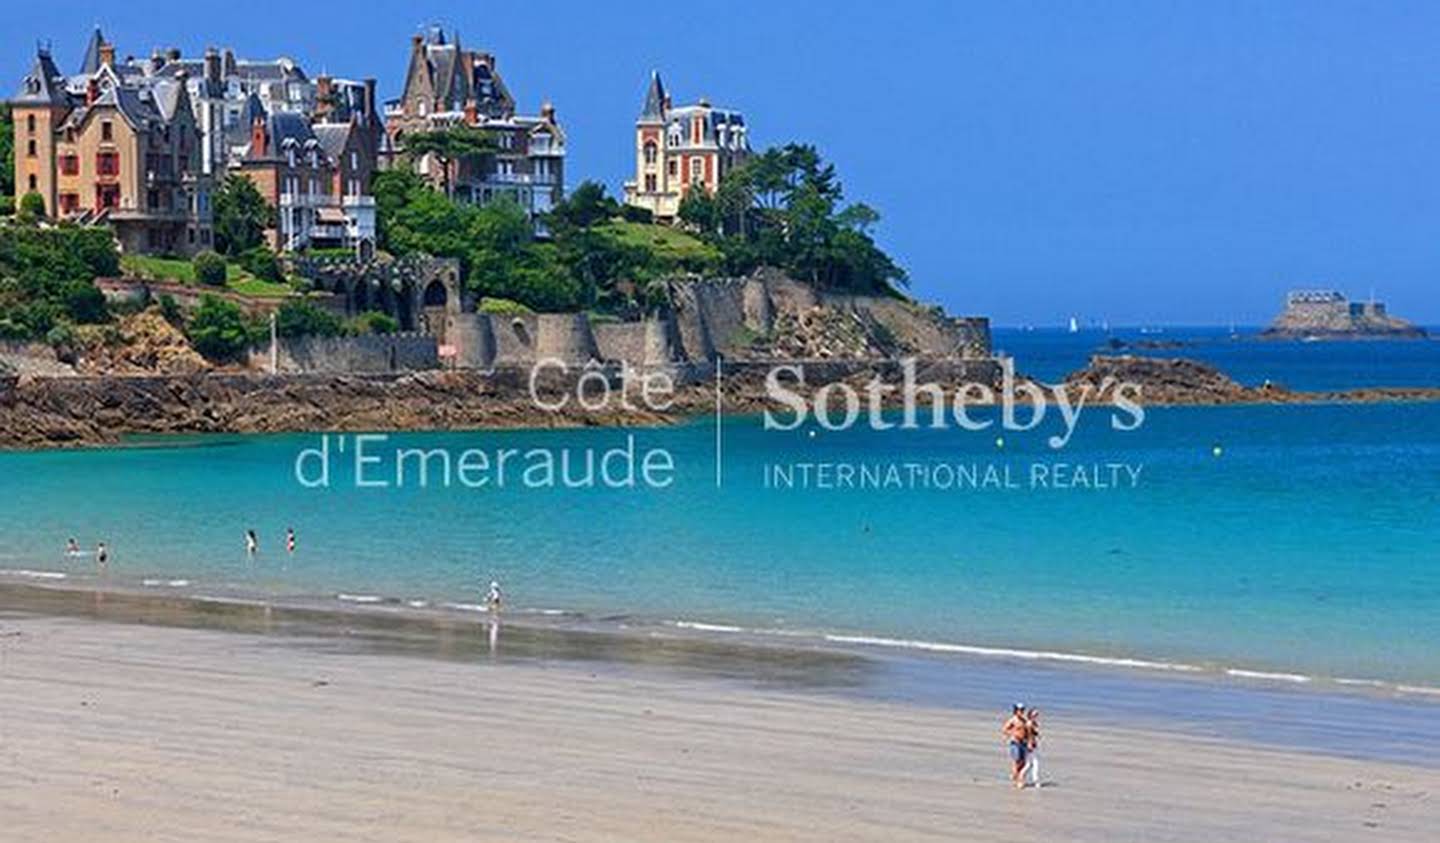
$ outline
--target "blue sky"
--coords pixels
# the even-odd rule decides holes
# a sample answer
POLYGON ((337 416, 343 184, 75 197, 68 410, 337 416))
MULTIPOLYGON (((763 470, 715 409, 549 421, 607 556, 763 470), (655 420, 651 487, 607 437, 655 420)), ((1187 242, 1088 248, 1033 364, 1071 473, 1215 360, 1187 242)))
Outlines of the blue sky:
POLYGON ((27 69, 36 39, 50 39, 64 68, 77 64, 88 29, 98 21, 123 56, 173 44, 194 55, 210 43, 231 45, 245 56, 291 55, 312 73, 379 77, 382 97, 399 94, 411 32, 434 20, 459 29, 465 44, 491 49, 524 110, 551 98, 570 136, 569 179, 598 178, 617 190, 632 163, 632 128, 650 68, 659 67, 678 102, 702 96, 746 111, 757 145, 810 140, 838 165, 848 194, 881 210, 880 239, 911 272, 914 293, 960 313, 990 314, 998 324, 1055 324, 1074 314, 1118 324, 1264 322, 1291 286, 1335 286, 1358 298, 1375 290, 1398 315, 1440 324, 1440 4, 1393 2, 911 2, 627 2, 459 3, 85 2, 10 5, 0 66, 9 93, 27 69))

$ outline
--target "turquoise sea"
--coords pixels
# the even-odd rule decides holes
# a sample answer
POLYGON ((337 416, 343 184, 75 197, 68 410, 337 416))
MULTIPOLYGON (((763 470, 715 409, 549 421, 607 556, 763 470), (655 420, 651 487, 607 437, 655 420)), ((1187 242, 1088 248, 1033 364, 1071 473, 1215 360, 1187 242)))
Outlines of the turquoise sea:
MULTIPOLYGON (((525 488, 516 470, 503 489, 430 481, 428 488, 354 488, 350 457, 335 458, 329 488, 307 489, 294 479, 295 457, 321 440, 315 435, 196 437, 134 442, 106 450, 0 454, 0 577, 83 580, 96 575, 92 559, 63 555, 65 538, 75 536, 88 551, 101 539, 113 548, 108 577, 139 587, 191 595, 255 595, 471 608, 492 578, 501 581, 516 612, 562 613, 602 624, 655 625, 920 652, 1139 663, 1142 669, 1269 674, 1272 680, 1337 679, 1424 690, 1440 683, 1440 403, 1151 409, 1138 431, 1114 431, 1104 410, 1085 417, 1066 448, 1047 447, 1053 424, 1023 433, 944 431, 765 431, 757 418, 727 417, 723 431, 723 484, 715 486, 716 431, 712 419, 673 428, 405 434, 371 446, 382 458, 398 447, 527 451, 538 447, 578 457, 635 442, 637 450, 664 449, 674 458, 673 482, 665 488, 525 488), (977 481, 880 487, 775 488, 774 465, 798 476, 801 465, 948 467, 977 481), (262 551, 252 560, 243 550, 245 529, 258 531, 262 551), (292 557, 282 549, 285 528, 295 528, 300 546, 292 557)), ((1334 362, 1317 356, 1318 379, 1335 379, 1334 362)), ((1361 366, 1339 379, 1364 382, 1378 376, 1361 366)), ((369 475, 394 477, 395 461, 386 457, 369 475)), ((1307 364, 1291 361, 1288 382, 1303 380, 1307 364)), ((1353 346, 1326 346, 1315 354, 1355 354, 1353 346)))

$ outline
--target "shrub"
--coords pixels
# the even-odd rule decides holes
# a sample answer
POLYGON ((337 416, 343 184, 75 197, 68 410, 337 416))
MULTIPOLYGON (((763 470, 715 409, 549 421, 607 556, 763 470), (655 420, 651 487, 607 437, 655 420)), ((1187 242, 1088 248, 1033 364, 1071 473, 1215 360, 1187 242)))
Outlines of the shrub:
POLYGON ((354 334, 393 334, 399 330, 399 322, 393 317, 379 311, 366 311, 352 319, 349 327, 354 334))
POLYGON ((8 195, 0 195, 0 216, 11 216, 15 214, 16 208, 15 197, 8 195))
POLYGON ((46 209, 43 197, 39 193, 31 191, 25 194, 20 198, 18 207, 17 218, 21 221, 27 223, 33 223, 44 219, 46 215, 46 209))
POLYGON ((283 278, 279 261, 275 254, 263 245, 242 252, 239 258, 240 264, 244 270, 259 279, 276 283, 282 282, 283 278))
POLYGON ((160 313, 167 322, 174 326, 181 326, 183 322, 183 315, 180 306, 170 294, 162 294, 159 300, 160 313))
POLYGON ((495 297, 483 297, 477 309, 481 313, 508 316, 533 314, 533 310, 525 305, 510 299, 495 297))
POLYGON ((107 321, 109 316, 107 302, 103 294, 93 283, 83 282, 73 282, 64 289, 63 297, 65 310, 73 321, 82 324, 94 324, 107 321))
POLYGON ((227 275, 227 267, 225 259, 215 251, 205 250, 196 254, 191 261, 195 278, 200 284, 217 287, 225 285, 227 275))
POLYGON ((328 311, 307 300, 298 299, 287 301, 281 304, 276 313, 276 328, 278 335, 283 337, 322 336, 329 337, 341 335, 345 330, 341 319, 328 311))
POLYGON ((255 333, 243 312, 237 305, 212 294, 205 294, 194 312, 188 326, 188 334, 197 352, 213 362, 228 362, 238 359, 251 343, 255 333))
POLYGON ((77 341, 77 336, 73 327, 66 323, 58 323, 45 334, 45 342, 59 351, 68 351, 73 349, 77 341))
POLYGON ((622 218, 629 222, 648 224, 653 224, 654 220, 653 212, 648 209, 629 205, 624 205, 621 210, 622 218))

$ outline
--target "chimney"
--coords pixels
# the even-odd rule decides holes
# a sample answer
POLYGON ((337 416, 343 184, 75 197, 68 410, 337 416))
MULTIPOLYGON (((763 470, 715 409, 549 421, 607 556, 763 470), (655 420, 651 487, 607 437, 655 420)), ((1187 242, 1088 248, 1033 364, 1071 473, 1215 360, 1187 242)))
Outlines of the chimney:
POLYGON ((378 121, 378 115, 376 109, 376 79, 372 77, 364 79, 364 95, 363 108, 365 116, 368 121, 373 123, 378 121))
POLYGON ((250 157, 255 158, 265 157, 266 151, 266 137, 265 118, 258 116, 253 119, 252 124, 250 151, 250 157))
POLYGON ((150 67, 150 73, 153 74, 157 72, 164 66, 165 62, 164 56, 159 48, 155 48, 152 52, 149 63, 150 67))
POLYGON ((222 75, 226 78, 236 75, 236 60, 233 50, 226 48, 222 54, 222 75))
POLYGON ((93 78, 87 79, 86 92, 86 106, 93 105, 98 98, 99 94, 99 89, 98 82, 93 78))
POLYGON ((102 66, 108 66, 113 68, 115 57, 115 52, 114 45, 110 43, 104 43, 100 45, 98 53, 99 61, 102 66))
POLYGON ((221 83, 222 78, 220 57, 218 52, 215 48, 209 47, 204 54, 204 78, 207 84, 217 88, 221 83))
POLYGON ((322 74, 316 77, 316 96, 315 115, 318 121, 324 121, 330 114, 333 109, 331 99, 333 92, 332 79, 326 74, 322 74))

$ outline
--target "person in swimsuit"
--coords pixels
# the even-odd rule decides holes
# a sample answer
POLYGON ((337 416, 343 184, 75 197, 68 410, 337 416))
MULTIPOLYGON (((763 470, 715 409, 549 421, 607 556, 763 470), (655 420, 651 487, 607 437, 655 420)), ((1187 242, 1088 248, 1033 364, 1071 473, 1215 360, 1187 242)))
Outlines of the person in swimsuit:
POLYGON ((1023 703, 1016 703, 1012 708, 1012 713, 1002 726, 1001 732, 1007 740, 1008 750, 1012 766, 1011 779, 1016 788, 1024 788, 1023 772, 1026 766, 1030 742, 1030 728, 1023 703))
POLYGON ((258 552, 258 538, 254 530, 251 529, 246 531, 245 539, 246 543, 246 550, 248 555, 253 556, 258 552))
POLYGON ((76 538, 72 537, 68 539, 65 552, 67 556, 79 556, 82 552, 76 538))
POLYGON ((1026 777, 1030 784, 1040 787, 1040 762, 1038 754, 1038 743, 1040 732, 1039 720, 1040 714, 1038 709, 1031 707, 1026 710, 1026 719, 1029 730, 1029 739, 1027 745, 1027 758, 1026 777))
POLYGON ((500 610, 502 602, 502 593, 499 585, 497 581, 491 581, 486 600, 486 604, 489 611, 497 614, 500 610))
POLYGON ((98 564, 102 567, 106 566, 108 562, 108 550, 104 542, 98 542, 96 550, 96 559, 98 564))

